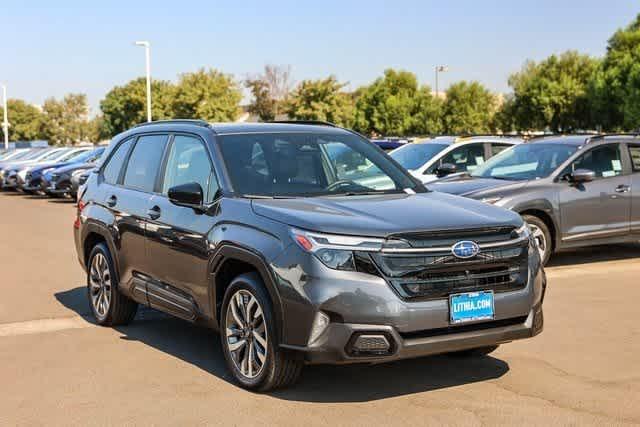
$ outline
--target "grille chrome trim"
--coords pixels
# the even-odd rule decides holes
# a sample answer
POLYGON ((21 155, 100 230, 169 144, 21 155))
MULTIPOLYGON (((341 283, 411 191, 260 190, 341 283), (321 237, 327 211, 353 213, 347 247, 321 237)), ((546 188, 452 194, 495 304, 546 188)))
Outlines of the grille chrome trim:
MULTIPOLYGON (((435 247, 431 248, 390 248, 386 249, 384 248, 380 251, 383 253, 426 253, 447 252, 451 252, 451 247, 435 247)), ((524 242, 528 240, 528 236, 518 237, 519 238, 498 242, 480 244, 478 245, 480 249, 488 249, 507 246, 516 245, 524 242)))

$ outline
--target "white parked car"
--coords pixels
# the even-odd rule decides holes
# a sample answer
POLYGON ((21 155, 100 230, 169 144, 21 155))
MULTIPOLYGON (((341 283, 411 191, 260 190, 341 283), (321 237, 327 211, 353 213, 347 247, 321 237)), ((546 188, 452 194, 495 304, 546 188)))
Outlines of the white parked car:
POLYGON ((427 183, 450 174, 469 171, 470 172, 496 154, 516 144, 524 142, 519 138, 492 136, 475 136, 473 137, 437 137, 407 144, 390 152, 389 155, 423 183, 427 183))

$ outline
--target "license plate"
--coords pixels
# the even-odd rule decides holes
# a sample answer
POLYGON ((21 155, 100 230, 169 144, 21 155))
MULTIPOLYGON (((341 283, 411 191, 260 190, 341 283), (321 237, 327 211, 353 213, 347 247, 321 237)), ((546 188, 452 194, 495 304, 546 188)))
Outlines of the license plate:
POLYGON ((494 296, 493 291, 482 291, 480 292, 473 292, 450 295, 449 299, 450 315, 450 322, 454 324, 480 320, 494 319, 494 296))

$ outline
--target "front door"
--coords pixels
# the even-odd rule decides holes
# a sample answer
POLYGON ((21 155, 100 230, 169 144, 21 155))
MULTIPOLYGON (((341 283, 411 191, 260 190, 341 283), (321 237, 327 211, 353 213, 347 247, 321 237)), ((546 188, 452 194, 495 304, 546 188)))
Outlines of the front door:
POLYGON ((154 195, 151 201, 150 215, 147 220, 147 251, 153 266, 151 274, 153 280, 147 284, 150 305, 182 318, 193 319, 198 312, 208 313, 209 298, 208 291, 209 280, 208 273, 209 247, 208 242, 208 234, 215 220, 216 210, 212 209, 206 213, 199 212, 191 208, 174 205, 167 197, 168 190, 175 186, 188 183, 197 183, 202 187, 205 204, 213 201, 218 188, 209 155, 203 141, 196 136, 184 135, 175 135, 169 148, 164 175, 159 194, 154 195))
POLYGON ((559 182, 559 199, 561 215, 562 240, 564 244, 571 244, 595 239, 612 237, 628 234, 630 225, 631 205, 631 176, 624 170, 620 144, 614 143, 595 147, 579 157, 565 170, 564 175, 578 169, 592 170, 595 174, 595 180, 580 184, 571 184, 566 179, 559 182))

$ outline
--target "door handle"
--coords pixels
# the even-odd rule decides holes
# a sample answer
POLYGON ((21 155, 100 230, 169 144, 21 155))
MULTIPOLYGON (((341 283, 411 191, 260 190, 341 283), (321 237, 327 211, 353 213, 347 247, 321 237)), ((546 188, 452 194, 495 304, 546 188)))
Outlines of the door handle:
POLYGON ((111 195, 107 200, 107 202, 106 202, 109 207, 114 207, 117 203, 117 198, 115 195, 111 195))
POLYGON ((154 206, 147 211, 147 215, 150 216, 148 217, 154 220, 159 218, 161 215, 161 211, 160 207, 156 205, 157 206, 154 206))
POLYGON ((620 193, 626 193, 630 191, 630 186, 628 185, 618 185, 620 186, 616 187, 615 192, 620 193))

